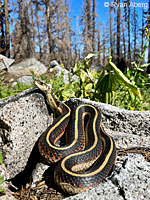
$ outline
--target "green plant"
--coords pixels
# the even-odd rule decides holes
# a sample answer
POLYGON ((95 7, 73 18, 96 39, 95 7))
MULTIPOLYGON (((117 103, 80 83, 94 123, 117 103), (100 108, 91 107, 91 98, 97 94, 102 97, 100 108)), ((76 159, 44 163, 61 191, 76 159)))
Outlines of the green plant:
POLYGON ((76 87, 75 91, 76 97, 87 98, 92 98, 95 86, 96 73, 90 69, 90 67, 89 63, 92 57, 96 55, 91 53, 87 55, 83 61, 84 62, 80 62, 76 63, 73 69, 73 73, 79 77, 75 85, 76 87))
MULTIPOLYGON (((3 163, 3 160, 1 152, 0 153, 0 165, 4 164, 3 163)), ((0 176, 0 185, 3 183, 4 179, 4 177, 2 176, 0 176)), ((0 188, 0 194, 4 194, 5 192, 6 191, 2 188, 0 188)))
POLYGON ((144 57, 146 50, 148 46, 150 33, 150 29, 146 28, 145 39, 144 50, 142 54, 140 55, 138 52, 138 59, 137 64, 135 61, 131 63, 134 66, 132 70, 128 68, 127 71, 127 75, 130 79, 132 83, 137 85, 141 88, 144 88, 145 86, 145 84, 147 80, 147 76, 144 72, 144 69, 142 68, 147 68, 150 64, 150 63, 142 64, 141 63, 144 57))
POLYGON ((132 69, 128 68, 127 69, 126 77, 130 80, 131 83, 135 85, 140 89, 142 99, 141 97, 132 94, 132 92, 128 91, 124 88, 119 88, 116 90, 120 93, 119 94, 114 101, 114 105, 120 105, 125 108, 127 109, 138 110, 150 110, 150 89, 149 91, 150 80, 145 72, 143 68, 146 68, 149 64, 150 63, 145 64, 141 64, 142 61, 144 57, 148 44, 149 40, 150 30, 148 29, 146 29, 146 34, 145 41, 144 50, 142 54, 138 54, 138 58, 137 63, 135 61, 130 64, 134 65, 132 69))
POLYGON ((4 84, 3 85, 4 81, 4 71, 2 69, 0 72, 0 98, 2 96, 2 92, 4 84))
POLYGON ((147 105, 147 107, 141 107, 139 102, 142 102, 141 96, 145 94, 142 90, 142 95, 140 91, 140 87, 134 83, 123 74, 115 65, 111 60, 111 55, 109 50, 109 60, 103 71, 97 73, 91 70, 89 64, 90 60, 97 54, 90 54, 81 62, 76 63, 73 69, 73 73, 78 76, 79 79, 73 80, 71 74, 69 77, 69 84, 64 84, 63 71, 58 78, 55 74, 50 81, 54 92, 60 100, 65 100, 71 97, 89 98, 93 100, 100 101, 108 103, 129 109, 133 106, 139 110, 142 109, 147 109, 149 104, 142 103, 143 105, 147 105), (133 104, 133 98, 138 100, 133 104))
POLYGON ((29 85, 25 85, 21 83, 18 82, 15 86, 11 87, 13 86, 10 84, 3 84, 0 88, 0 98, 6 98, 10 96, 14 95, 20 92, 29 88, 33 87, 33 84, 29 85))
POLYGON ((141 99, 141 94, 139 89, 135 84, 131 83, 129 79, 121 72, 111 60, 112 60, 111 54, 111 50, 109 50, 109 59, 108 63, 104 68, 102 72, 99 77, 98 81, 96 85, 95 92, 95 97, 96 95, 97 99, 101 99, 103 102, 111 104, 113 101, 114 95, 117 89, 116 86, 116 84, 122 85, 122 86, 135 95, 140 97, 141 99))
POLYGON ((118 86, 118 87, 115 93, 112 103, 112 105, 119 107, 124 108, 128 110, 137 110, 141 111, 150 110, 150 88, 141 90, 141 94, 142 98, 141 100, 138 96, 135 96, 135 98, 131 97, 131 96, 128 90, 127 90, 123 87, 122 86, 118 86))
POLYGON ((64 80, 64 73, 62 72, 58 77, 55 73, 52 78, 52 79, 49 80, 49 82, 52 86, 53 91, 55 95, 56 95, 58 99, 62 101, 63 100, 64 100, 63 94, 62 93, 64 89, 65 85, 64 80))

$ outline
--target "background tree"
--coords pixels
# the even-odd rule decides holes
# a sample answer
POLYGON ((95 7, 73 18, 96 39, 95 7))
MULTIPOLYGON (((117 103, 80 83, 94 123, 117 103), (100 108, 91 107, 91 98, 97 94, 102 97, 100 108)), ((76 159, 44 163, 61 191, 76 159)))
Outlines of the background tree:
POLYGON ((112 13, 113 7, 111 6, 111 2, 109 1, 110 2, 109 11, 109 17, 110 25, 109 23, 110 29, 110 44, 112 59, 113 57, 114 53, 113 55, 114 50, 113 45, 113 38, 112 25, 112 13))
POLYGON ((15 20, 14 18, 14 28, 11 36, 12 38, 13 56, 13 58, 20 59, 24 58, 28 58, 32 57, 34 53, 33 52, 35 51, 32 38, 32 29, 29 12, 29 2, 23 1, 18 0, 17 3, 14 3, 14 12, 17 16, 15 20))
MULTIPOLYGON (((100 29, 100 24, 98 24, 97 38, 97 51, 98 53, 101 49, 101 42, 100 29)), ((97 63, 102 64, 101 61, 101 54, 99 53, 97 57, 97 63)))
POLYGON ((48 41, 49 52, 51 55, 54 49, 52 48, 54 48, 53 46, 52 31, 52 23, 51 18, 52 20, 52 14, 53 10, 52 9, 51 0, 46 0, 44 1, 45 5, 45 9, 46 7, 45 12, 46 18, 47 23, 46 25, 47 27, 48 41))
POLYGON ((90 52, 95 52, 106 49, 104 52, 98 55, 97 59, 93 58, 93 64, 98 64, 105 65, 105 63, 108 58, 108 48, 111 48, 111 54, 113 57, 113 63, 115 60, 115 64, 119 63, 123 56, 130 66, 131 61, 136 60, 139 49, 143 52, 144 41, 145 25, 149 26, 150 19, 149 14, 150 13, 149 8, 146 12, 143 8, 142 17, 139 17, 139 8, 130 6, 130 0, 122 1, 124 0, 114 0, 118 5, 116 7, 112 5, 112 1, 110 1, 110 6, 108 9, 109 15, 105 17, 105 23, 102 18, 101 9, 98 14, 96 9, 99 2, 96 0, 84 0, 81 16, 75 17, 74 16, 70 17, 69 0, 18 0, 14 1, 2 0, 0 2, 0 27, 1 31, 0 36, 0 51, 5 55, 13 57, 11 58, 19 59, 35 57, 48 66, 51 60, 56 59, 58 62, 63 64, 68 69, 72 68, 77 61, 84 58, 90 52), (124 7, 118 6, 122 3, 126 3, 124 7), (141 18, 141 26, 140 22, 139 18, 141 18))
POLYGON ((87 0, 84 2, 83 15, 81 19, 81 23, 83 26, 83 31, 82 35, 83 35, 84 46, 84 50, 83 55, 88 55, 86 54, 90 51, 91 53, 92 49, 91 34, 92 30, 91 32, 91 1, 89 0, 87 0))
POLYGON ((134 37, 133 42, 134 42, 133 47, 134 45, 133 50, 133 55, 132 55, 134 60, 137 61, 137 30, 138 26, 137 28, 138 24, 138 17, 135 6, 133 11, 132 18, 132 29, 134 37))
POLYGON ((5 50, 6 48, 5 52, 5 56, 10 57, 10 38, 9 23, 9 17, 8 4, 8 0, 4 0, 4 5, 5 19, 5 29, 6 39, 6 43, 5 50))
POLYGON ((0 28, 1 32, 0 39, 0 53, 4 55, 5 55, 5 38, 4 23, 5 17, 4 10, 4 6, 0 0, 0 28))
MULTIPOLYGON (((121 57, 120 52, 120 37, 121 39, 120 34, 120 11, 121 13, 120 6, 117 6, 119 7, 117 7, 117 11, 117 61, 119 64, 120 60, 120 55, 121 57)), ((118 2, 118 5, 119 5, 120 5, 120 0, 118 0, 117 4, 118 2)))
POLYGON ((128 63, 130 66, 131 60, 131 49, 130 45, 131 41, 130 36, 130 5, 129 7, 130 3, 130 0, 127 0, 128 6, 128 11, 127 18, 128 32, 128 63))
POLYGON ((141 32, 141 51, 143 54, 144 50, 144 34, 145 30, 144 25, 144 10, 142 7, 142 26, 140 30, 141 32))
POLYGON ((92 11, 92 51, 95 52, 95 43, 96 41, 95 40, 96 28, 95 29, 96 23, 96 19, 94 18, 96 18, 95 14, 96 16, 95 7, 95 0, 93 0, 92 11))
POLYGON ((123 51, 122 49, 123 53, 122 54, 125 60, 126 60, 126 45, 125 34, 124 21, 125 21, 124 16, 122 16, 121 25, 122 35, 123 49, 122 47, 123 51))
MULTIPOLYGON (((147 26, 149 29, 150 27, 150 0, 149 1, 148 15, 147 26)), ((149 37, 149 41, 148 52, 148 63, 150 63, 150 39, 149 37)), ((149 65, 147 70, 150 74, 150 67, 149 65)))

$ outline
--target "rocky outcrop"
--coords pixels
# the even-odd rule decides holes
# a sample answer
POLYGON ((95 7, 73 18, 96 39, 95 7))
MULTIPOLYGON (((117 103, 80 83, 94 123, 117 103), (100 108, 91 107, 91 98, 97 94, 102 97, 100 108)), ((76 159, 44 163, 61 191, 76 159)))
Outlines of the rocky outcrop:
POLYGON ((1 134, 0 143, 0 147, 4 157, 4 162, 7 166, 7 170, 9 171, 9 178, 13 177, 24 168, 35 143, 40 135, 47 127, 51 122, 52 120, 48 112, 44 99, 43 95, 39 93, 32 93, 31 90, 27 90, 26 92, 9 99, 8 101, 4 103, 0 102, 0 126, 1 134))
POLYGON ((29 85, 33 84, 33 77, 31 76, 23 76, 21 77, 16 81, 22 83, 24 85, 29 85))
POLYGON ((1 65, 5 65, 3 66, 2 66, 5 70, 6 71, 2 73, 3 78, 4 76, 4 81, 7 85, 7 83, 12 83, 12 86, 15 86, 17 83, 18 82, 22 83, 24 85, 29 85, 33 84, 33 79, 32 74, 34 71, 34 74, 39 75, 45 74, 47 71, 47 67, 43 64, 34 58, 25 59, 23 60, 13 62, 15 61, 11 59, 9 59, 5 57, 5 59, 0 59, 0 68, 1 70, 1 65), (15 62, 14 63, 14 64, 11 63, 15 62))
MULTIPOLYGON (((0 101, 0 150, 3 155, 4 163, 1 171, 7 180, 16 177, 25 167, 30 158, 30 154, 34 153, 34 149, 39 136, 42 134, 51 123, 53 119, 53 116, 46 102, 45 97, 39 90, 34 88, 25 91, 15 96, 11 97, 6 101, 0 101)), ((149 175, 150 167, 150 163, 146 161, 142 155, 134 153, 136 154, 130 154, 119 156, 116 163, 116 167, 110 178, 109 176, 105 182, 94 189, 88 191, 71 197, 65 198, 69 200, 84 199, 110 199, 114 200, 131 199, 150 199, 150 173, 149 175)), ((133 147, 138 146, 149 147, 150 139, 150 111, 128 111, 109 105, 95 102, 84 99, 70 99, 71 102, 77 103, 81 101, 87 103, 93 104, 101 108, 103 116, 103 126, 106 131, 114 137, 117 148, 126 147, 133 147)), ((36 181, 42 180, 42 176, 47 168, 47 165, 41 164, 39 168, 35 168, 33 175, 33 184, 35 187, 36 181)), ((7 182, 5 182, 6 194, 7 192, 8 197, 2 196, 9 200, 11 200, 11 193, 7 188, 7 182)), ((34 160, 32 163, 34 169, 34 160)))
POLYGON ((13 64, 14 60, 15 59, 11 59, 4 56, 0 54, 0 71, 4 69, 6 69, 4 70, 8 69, 11 64, 13 64))
POLYGON ((30 59, 26 59, 22 61, 12 65, 12 66, 8 68, 8 72, 11 74, 13 74, 17 76, 32 76, 31 70, 32 72, 33 70, 35 74, 39 75, 43 74, 47 71, 47 67, 43 64, 38 61, 34 58, 28 58, 30 59))
POLYGON ((63 80, 65 84, 68 84, 69 82, 69 77, 71 76, 73 80, 79 79, 78 78, 78 76, 74 75, 63 67, 59 65, 57 61, 55 60, 54 60, 50 62, 50 66, 48 68, 43 64, 34 58, 28 58, 20 60, 16 60, 7 58, 4 56, 0 55, 0 72, 1 70, 1 69, 5 69, 5 72, 2 73, 2 76, 4 76, 4 82, 7 83, 13 83, 12 86, 15 86, 17 83, 18 82, 22 83, 24 85, 29 85, 33 83, 33 76, 32 78, 33 73, 37 76, 43 75, 50 79, 55 72, 56 74, 56 76, 61 76, 59 75, 63 74, 63 80))
POLYGON ((148 200, 150 197, 150 176, 149 172, 150 168, 150 163, 146 162, 143 157, 142 155, 133 154, 129 154, 129 155, 121 157, 118 157, 117 166, 116 170, 114 172, 111 177, 107 179, 104 183, 93 189, 83 193, 79 194, 74 197, 69 197, 65 199, 68 200, 92 200, 96 199, 105 200, 133 200, 131 199, 139 200, 143 199, 144 200, 148 200))
POLYGON ((54 60, 50 62, 50 70, 49 68, 50 73, 55 72, 57 72, 56 75, 57 76, 59 77, 63 72, 63 80, 65 84, 69 84, 69 77, 73 78, 71 79, 74 80, 78 80, 78 76, 76 75, 74 75, 66 69, 64 67, 60 66, 56 60, 54 60))

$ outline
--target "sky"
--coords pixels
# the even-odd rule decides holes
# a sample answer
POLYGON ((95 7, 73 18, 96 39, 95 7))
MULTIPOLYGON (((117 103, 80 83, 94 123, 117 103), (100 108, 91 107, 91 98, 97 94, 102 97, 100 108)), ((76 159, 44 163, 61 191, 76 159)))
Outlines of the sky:
MULTIPOLYGON (((114 0, 95 0, 96 2, 96 11, 98 15, 98 19, 101 24, 102 24, 106 23, 109 19, 109 5, 111 5, 115 8, 117 8, 117 4, 114 3, 114 0)), ((72 21, 73 25, 75 22, 75 18, 78 18, 76 17, 81 16, 81 12, 83 7, 84 0, 68 0, 68 2, 70 5, 70 16, 74 18, 72 21)), ((142 13, 142 8, 146 11, 148 8, 148 1, 150 0, 130 0, 130 5, 131 9, 135 7, 139 15, 140 20, 141 19, 142 13)), ((120 5, 121 9, 123 9, 124 4, 122 3, 120 5)), ((121 0, 119 1, 123 2, 123 0, 121 0)))
MULTIPOLYGON (((112 7, 117 8, 117 4, 113 2, 115 1, 113 0, 95 0, 96 4, 96 12, 98 16, 98 21, 100 24, 104 24, 108 23, 108 29, 109 27, 109 5, 114 6, 112 7)), ((82 15, 82 11, 85 0, 68 0, 68 4, 70 5, 70 13, 69 15, 72 19, 71 24, 72 30, 76 31, 76 20, 82 15)), ((131 10, 133 10, 135 6, 138 16, 138 28, 141 28, 142 26, 142 9, 144 9, 144 11, 147 11, 149 6, 149 0, 130 0, 130 6, 131 10)), ((122 0, 120 0, 121 4, 120 5, 122 11, 123 11, 125 4, 121 3, 124 1, 122 0)), ((81 31, 79 24, 78 23, 78 28, 77 30, 81 31)), ((146 60, 147 58, 148 53, 146 51, 146 60)), ((131 33, 131 43, 133 38, 131 33)), ((137 43, 140 42, 142 41, 137 41, 137 43)), ((116 13, 115 15, 117 15, 116 13)), ((92 0, 91 1, 92 3, 92 0)))
MULTIPOLYGON (((83 7, 85 1, 83 0, 70 0, 70 15, 73 19, 72 20, 72 25, 76 26, 75 25, 76 19, 78 19, 78 17, 82 15, 82 11, 83 7)), ((109 9, 105 7, 104 8, 104 4, 105 0, 104 1, 102 0, 96 0, 96 11, 99 16, 99 21, 100 19, 101 23, 104 23, 106 20, 109 13, 109 9)))

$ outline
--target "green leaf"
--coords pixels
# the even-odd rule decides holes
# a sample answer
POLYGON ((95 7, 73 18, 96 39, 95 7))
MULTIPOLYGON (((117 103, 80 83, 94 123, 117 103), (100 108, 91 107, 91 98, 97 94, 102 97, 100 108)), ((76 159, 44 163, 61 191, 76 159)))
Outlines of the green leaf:
POLYGON ((106 71, 109 66, 109 64, 107 64, 104 68, 101 74, 100 75, 100 76, 96 85, 96 91, 100 86, 101 82, 105 75, 108 74, 107 71, 106 71))
POLYGON ((91 83, 90 83, 85 86, 85 90, 89 90, 93 88, 93 84, 91 83))
POLYGON ((82 70, 80 74, 80 77, 83 83, 85 82, 87 75, 87 73, 86 72, 82 70))
POLYGON ((92 72, 89 70, 91 69, 87 70, 87 74, 89 78, 92 82, 94 82, 94 78, 92 72))
POLYGON ((135 99, 135 96, 129 89, 129 93, 132 101, 136 100, 135 99))
POLYGON ((142 56, 138 53, 137 54, 140 60, 142 57, 142 56))
POLYGON ((123 86, 132 91, 133 93, 141 98, 141 94, 139 88, 137 88, 137 86, 131 83, 129 79, 118 69, 114 63, 110 62, 111 67, 112 67, 118 82, 123 86))
POLYGON ((4 177, 2 175, 0 178, 0 185, 3 183, 4 179, 4 177))
POLYGON ((79 70, 79 63, 76 63, 73 69, 73 73, 77 73, 79 70))
POLYGON ((141 71, 145 71, 144 70, 138 67, 137 66, 137 70, 141 71))
POLYGON ((133 64, 137 69, 137 65, 135 61, 130 63, 133 64))
POLYGON ((107 94, 106 93, 112 92, 112 88, 114 80, 113 75, 114 74, 106 74, 101 81, 100 83, 99 81, 99 86, 98 90, 103 94, 107 94))
POLYGON ((0 192, 1 194, 5 194, 5 190, 1 188, 0 187, 0 192))
POLYGON ((85 60, 88 60, 95 56, 97 54, 89 53, 85 58, 85 60))
POLYGON ((1 151, 0 154, 0 166, 3 162, 3 159, 1 151))
POLYGON ((75 97, 75 93, 70 89, 65 89, 62 91, 62 95, 65 100, 68 98, 73 97, 75 97))
POLYGON ((150 106, 147 106, 146 109, 149 110, 150 110, 150 106))
POLYGON ((143 64, 139 67, 144 68, 145 68, 149 66, 150 64, 150 63, 146 63, 148 64, 143 64))

